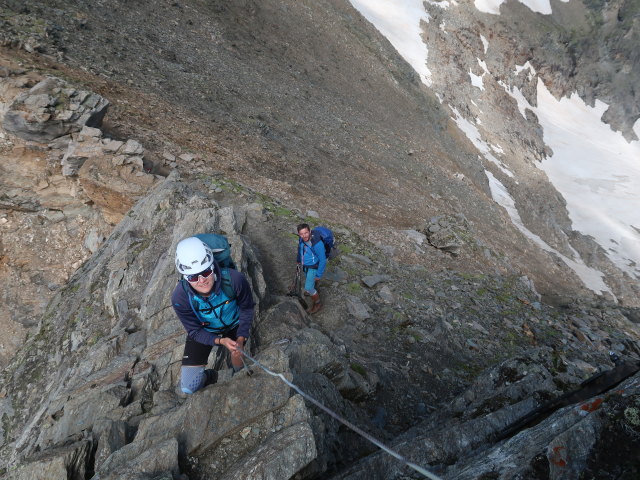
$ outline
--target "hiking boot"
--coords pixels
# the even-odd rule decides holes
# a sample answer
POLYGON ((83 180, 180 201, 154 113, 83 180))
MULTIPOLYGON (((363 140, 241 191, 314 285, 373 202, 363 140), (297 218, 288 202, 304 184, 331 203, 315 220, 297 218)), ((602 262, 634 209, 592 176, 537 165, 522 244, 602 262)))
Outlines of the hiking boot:
POLYGON ((314 314, 320 310, 322 306, 320 302, 319 293, 317 293, 313 295, 312 294, 311 299, 313 302, 312 306, 307 310, 308 315, 309 314, 314 314))
MULTIPOLYGON (((306 290, 304 290, 303 294, 305 297, 312 296, 310 292, 306 290)), ((317 293, 319 293, 319 288, 318 290, 317 284, 315 288, 317 293)))

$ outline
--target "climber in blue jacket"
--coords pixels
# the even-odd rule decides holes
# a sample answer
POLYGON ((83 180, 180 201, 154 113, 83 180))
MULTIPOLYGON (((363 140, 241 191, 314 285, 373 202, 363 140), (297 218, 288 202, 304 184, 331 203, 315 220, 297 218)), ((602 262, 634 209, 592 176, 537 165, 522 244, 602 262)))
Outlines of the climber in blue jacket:
POLYGON ((319 235, 313 235, 311 230, 308 224, 304 223, 297 226, 297 230, 299 238, 296 262, 301 264, 306 275, 305 280, 305 293, 311 296, 312 305, 307 311, 310 315, 318 312, 321 308, 320 298, 316 286, 323 274, 326 267, 326 256, 325 247, 319 235))

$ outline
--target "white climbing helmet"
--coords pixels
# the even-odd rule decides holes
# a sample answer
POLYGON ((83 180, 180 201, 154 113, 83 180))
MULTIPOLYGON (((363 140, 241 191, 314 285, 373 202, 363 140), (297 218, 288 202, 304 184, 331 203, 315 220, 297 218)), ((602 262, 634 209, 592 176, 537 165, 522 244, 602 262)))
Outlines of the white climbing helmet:
POLYGON ((214 257, 212 251, 207 244, 196 237, 190 237, 180 241, 176 248, 175 264, 178 271, 183 275, 196 274, 201 272, 213 264, 214 257))

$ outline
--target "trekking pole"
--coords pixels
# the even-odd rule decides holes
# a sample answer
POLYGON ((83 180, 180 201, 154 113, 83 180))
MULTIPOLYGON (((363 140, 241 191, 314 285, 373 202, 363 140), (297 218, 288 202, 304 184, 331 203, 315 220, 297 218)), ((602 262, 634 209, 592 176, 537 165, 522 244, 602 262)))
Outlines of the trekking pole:
POLYGON ((289 287, 288 296, 300 296, 301 271, 301 266, 299 263, 296 267, 296 272, 293 280, 289 287))
POLYGON ((302 266, 301 264, 297 264, 296 269, 296 285, 295 292, 298 297, 300 297, 301 289, 301 276, 302 266))

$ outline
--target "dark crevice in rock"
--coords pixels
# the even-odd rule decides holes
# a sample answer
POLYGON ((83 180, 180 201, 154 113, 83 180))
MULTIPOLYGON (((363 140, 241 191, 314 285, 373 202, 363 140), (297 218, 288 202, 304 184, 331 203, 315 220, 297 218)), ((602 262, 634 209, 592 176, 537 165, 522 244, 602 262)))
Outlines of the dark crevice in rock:
POLYGON ((92 440, 91 447, 87 449, 87 456, 85 461, 86 469, 84 480, 91 480, 95 474, 95 470, 96 454, 99 446, 98 439, 94 436, 92 436, 92 440))
MULTIPOLYGON (((581 385, 580 389, 570 392, 558 398, 545 403, 507 427, 502 431, 497 433, 496 440, 502 440, 513 436, 523 429, 529 428, 538 424, 557 410, 565 406, 588 400, 598 395, 603 395, 610 391, 626 379, 640 371, 640 362, 620 362, 613 368, 609 370, 601 372, 584 381, 581 385)), ((603 399, 595 399, 593 407, 587 406, 587 411, 592 411, 598 408, 603 399)))

